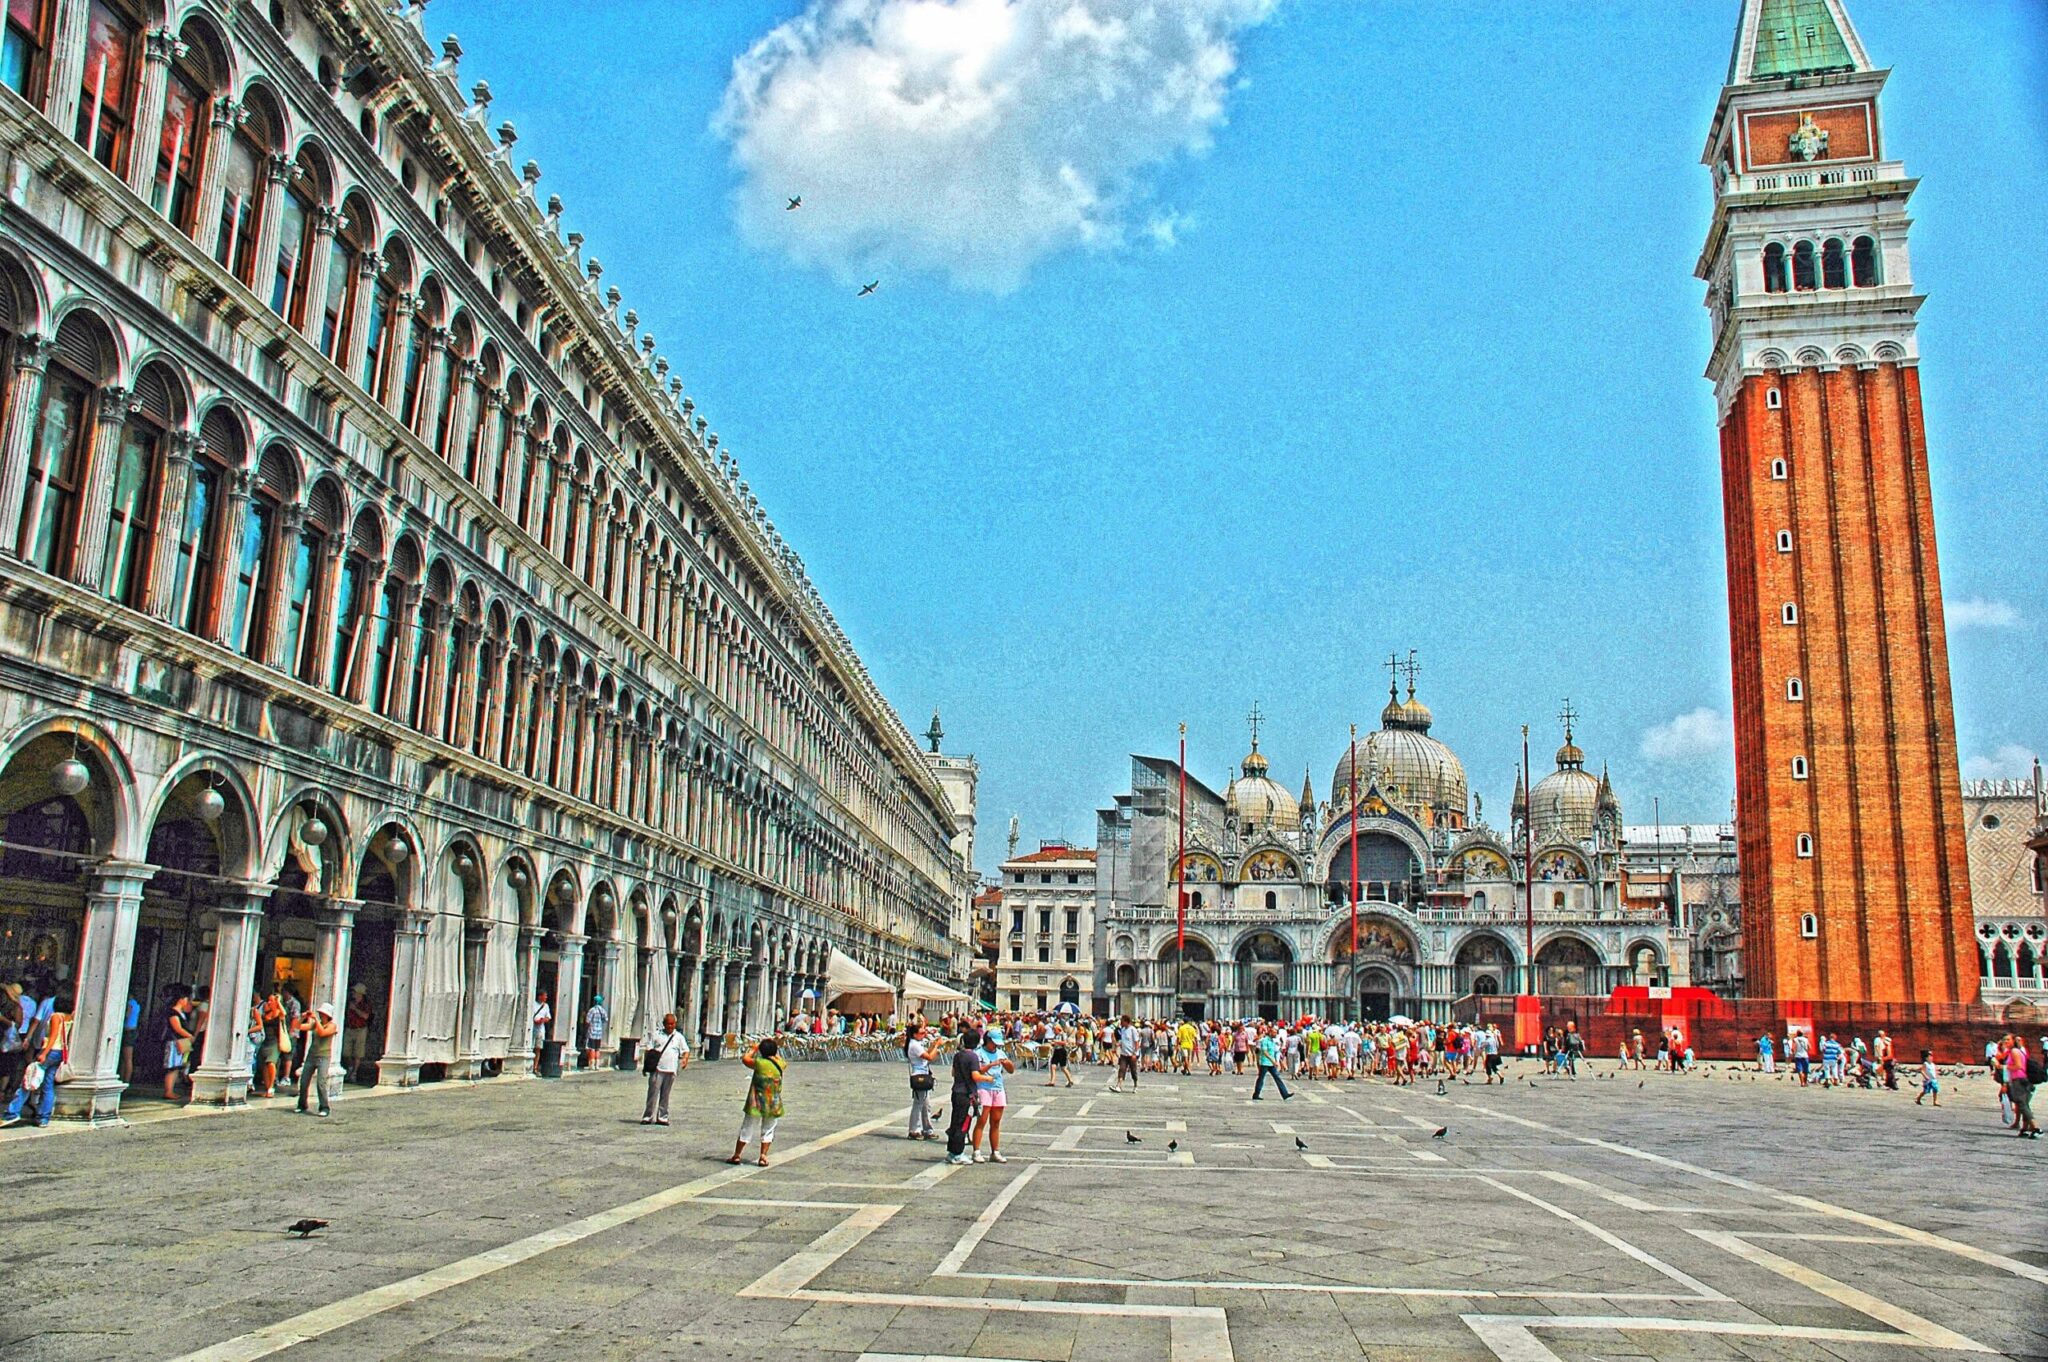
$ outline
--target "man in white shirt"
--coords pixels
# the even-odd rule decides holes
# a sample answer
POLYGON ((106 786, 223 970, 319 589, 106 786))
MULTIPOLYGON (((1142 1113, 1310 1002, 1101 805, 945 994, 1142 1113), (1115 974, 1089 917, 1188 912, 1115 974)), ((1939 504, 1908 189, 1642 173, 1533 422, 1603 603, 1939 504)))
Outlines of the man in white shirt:
POLYGON ((650 1040, 645 1063, 653 1065, 647 1069, 648 1088, 646 1105, 640 1124, 669 1125, 669 1100, 676 1073, 689 1062, 689 1049, 673 1012, 663 1018, 661 1035, 650 1040))
POLYGON ((1121 1092, 1124 1077, 1128 1072, 1133 1090, 1137 1087, 1141 1035, 1129 1016, 1124 1016, 1117 1034, 1117 1073, 1111 1090, 1121 1092))
POLYGON ((541 991, 536 998, 531 1017, 531 1035, 534 1058, 533 1062, 535 1071, 539 1070, 553 1019, 552 1011, 547 994, 541 991))

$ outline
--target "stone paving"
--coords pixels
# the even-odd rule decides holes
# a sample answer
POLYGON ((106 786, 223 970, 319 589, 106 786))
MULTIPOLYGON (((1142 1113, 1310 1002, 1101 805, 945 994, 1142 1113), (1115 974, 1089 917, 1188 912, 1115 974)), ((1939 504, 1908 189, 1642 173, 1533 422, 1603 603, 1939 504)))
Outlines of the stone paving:
POLYGON ((1253 1362, 1296 1358, 1604 1362, 1620 1359, 1922 1359, 1967 1352, 2048 1359, 2048 1216, 2039 1193, 2044 1146, 2002 1134, 1983 1078, 1949 1079, 1948 1107, 1916 1109, 1906 1094, 1804 1091, 1745 1073, 1551 1080, 1528 1068, 1506 1087, 1320 1083, 1254 1105, 1244 1078, 1148 1078, 1137 1094, 1108 1093, 1096 1069, 1074 1090, 1013 1077, 1006 1164, 946 1168, 938 1146, 903 1139, 904 1077, 893 1064, 794 1065, 774 1168, 726 1166, 745 1077, 732 1063, 693 1066, 677 1083, 675 1127, 640 1127, 638 1074, 456 1085, 344 1101, 327 1122, 276 1109, 142 1120, 127 1128, 0 1136, 0 1357, 25 1362, 112 1358, 615 1358, 1253 1362), (303 1241, 281 1227, 308 1214, 333 1225, 303 1241))

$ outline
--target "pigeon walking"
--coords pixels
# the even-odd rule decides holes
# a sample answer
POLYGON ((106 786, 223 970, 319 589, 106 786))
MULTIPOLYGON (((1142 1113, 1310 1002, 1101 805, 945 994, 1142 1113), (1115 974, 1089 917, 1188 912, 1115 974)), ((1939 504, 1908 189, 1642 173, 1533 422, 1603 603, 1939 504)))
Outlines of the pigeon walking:
POLYGON ((303 1218, 286 1227, 286 1232, 305 1238, 317 1231, 325 1228, 330 1224, 327 1220, 311 1218, 303 1218))
POLYGON ((1294 1142, 1296 1148, 1300 1151, 1307 1151, 1309 1147, 1306 1144, 1299 1136, 1296 1136, 1294 1142))
POLYGON ((1177 1140, 1171 1140, 1170 1138, 1168 1146, 1169 1152, 1177 1152, 1178 1147, 1177 1140))
POLYGON ((1137 1144, 1142 1142, 1140 1138, 1128 1130, 1126 1132, 1126 1141, 1130 1144, 1137 1144))
POLYGON ((1431 1138, 1436 1139, 1444 1138, 1448 1133, 1448 1127, 1438 1127, 1433 1133, 1431 1138))

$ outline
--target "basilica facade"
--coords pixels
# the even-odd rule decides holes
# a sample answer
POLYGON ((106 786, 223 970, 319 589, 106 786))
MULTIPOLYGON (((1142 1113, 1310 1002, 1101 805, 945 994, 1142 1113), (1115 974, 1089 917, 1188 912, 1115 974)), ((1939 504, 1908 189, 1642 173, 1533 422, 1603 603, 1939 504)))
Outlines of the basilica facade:
POLYGON ((1098 813, 1097 922, 1100 996, 1110 1013, 1146 1017, 1449 1017, 1453 1000, 1472 993, 1605 994, 1616 985, 1686 983, 1689 955, 1667 902, 1631 890, 1619 801, 1604 774, 1592 774, 1567 722, 1551 773, 1515 793, 1507 827, 1488 825, 1456 753, 1432 734, 1433 714, 1415 695, 1412 673, 1406 696, 1391 692, 1377 730, 1347 742, 1320 803, 1307 774, 1298 795, 1274 778, 1257 740, 1222 792, 1188 774, 1183 838, 1181 769, 1175 761, 1134 755, 1131 789, 1098 813), (1174 902, 1185 893, 1185 946, 1174 902))
POLYGON ((19 0, 7 6, 0 84, 0 979, 40 983, 77 1010, 63 1112, 102 1117, 156 1081, 163 999, 175 988, 210 990, 214 1024, 190 1062, 199 1099, 240 1101, 250 1070, 243 1019, 253 989, 282 985, 351 1015, 356 1078, 392 1084, 523 1069, 534 1002, 549 995, 560 1041, 600 993, 614 1018, 606 1050, 676 1010, 691 1031, 757 1029, 823 983, 835 946, 881 974, 950 977, 972 887, 947 772, 926 760, 634 311, 608 286, 481 82, 459 83, 460 42, 428 43, 419 6, 350 0, 19 0))

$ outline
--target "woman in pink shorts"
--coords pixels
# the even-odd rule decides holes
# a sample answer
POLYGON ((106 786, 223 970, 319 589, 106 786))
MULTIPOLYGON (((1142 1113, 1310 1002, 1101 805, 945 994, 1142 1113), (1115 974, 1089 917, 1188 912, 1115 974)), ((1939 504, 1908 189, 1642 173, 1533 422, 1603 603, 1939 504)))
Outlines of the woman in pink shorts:
POLYGON ((1000 1150, 1000 1127, 1006 1103, 1004 1084, 1005 1074, 1015 1071, 1015 1064, 1003 1052, 1003 1034, 1000 1028, 990 1028, 979 1052, 979 1065, 974 1074, 979 1109, 972 1137, 972 1162, 984 1162, 981 1144, 984 1131, 988 1137, 988 1161, 1006 1164, 1007 1160, 1000 1150))

